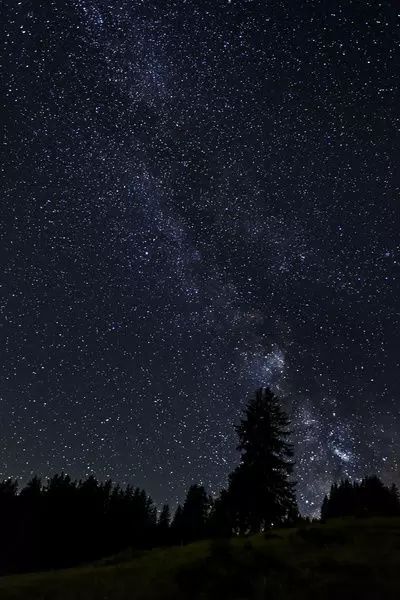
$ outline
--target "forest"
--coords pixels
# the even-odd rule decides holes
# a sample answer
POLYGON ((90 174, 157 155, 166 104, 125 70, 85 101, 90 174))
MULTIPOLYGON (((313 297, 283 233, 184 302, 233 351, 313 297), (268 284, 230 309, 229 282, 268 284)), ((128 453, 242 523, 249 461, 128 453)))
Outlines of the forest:
MULTIPOLYGON (((63 472, 45 480, 35 476, 19 490, 17 480, 9 479, 0 482, 0 501, 1 537, 0 570, 2 574, 63 568, 90 562, 130 549, 145 550, 156 547, 180 546, 204 539, 221 540, 261 533, 265 535, 277 528, 299 526, 309 521, 300 515, 297 507, 293 472, 295 461, 289 418, 282 408, 279 398, 269 389, 258 389, 247 405, 241 421, 236 427, 240 457, 238 464, 228 477, 228 484, 217 497, 211 497, 202 485, 191 485, 182 504, 172 512, 169 506, 157 507, 145 490, 131 486, 121 487, 111 481, 99 482, 92 476, 76 482, 63 472)), ((369 475, 360 481, 341 480, 333 483, 321 506, 321 523, 337 518, 350 517, 364 518, 400 516, 399 494, 395 485, 388 487, 375 475, 369 475)))

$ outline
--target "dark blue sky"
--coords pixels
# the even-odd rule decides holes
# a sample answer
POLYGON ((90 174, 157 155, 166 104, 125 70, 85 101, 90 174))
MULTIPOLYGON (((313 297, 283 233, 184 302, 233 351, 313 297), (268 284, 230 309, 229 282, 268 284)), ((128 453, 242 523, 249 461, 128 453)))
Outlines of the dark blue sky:
POLYGON ((2 197, 0 227, 2 243, 0 425, 2 444, 0 477, 46 475, 63 469, 78 477, 90 473, 144 486, 158 502, 179 500, 190 483, 203 482, 210 491, 218 491, 237 460, 233 427, 251 391, 269 384, 283 397, 295 429, 299 505, 313 514, 332 479, 376 472, 389 481, 399 479, 400 389, 399 311, 400 223, 398 200, 399 176, 399 8, 397 2, 353 1, 127 1, 84 0, 4 1, 1 10, 6 33, 2 53, 5 74, 2 197))

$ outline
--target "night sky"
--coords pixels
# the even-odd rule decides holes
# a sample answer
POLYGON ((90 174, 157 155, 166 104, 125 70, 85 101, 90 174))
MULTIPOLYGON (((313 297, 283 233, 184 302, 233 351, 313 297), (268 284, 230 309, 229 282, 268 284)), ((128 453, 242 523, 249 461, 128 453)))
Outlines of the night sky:
POLYGON ((254 388, 270 385, 280 396, 293 421, 299 506, 307 515, 317 512, 323 495, 333 479, 377 473, 387 481, 400 481, 400 291, 399 138, 400 6, 397 1, 355 0, 185 0, 3 0, 2 9, 3 131, 0 224, 1 245, 0 476, 27 479, 33 472, 46 476, 62 469, 77 478, 90 474, 144 487, 158 503, 179 501, 190 483, 203 483, 210 492, 218 492, 238 460, 234 425, 254 388))

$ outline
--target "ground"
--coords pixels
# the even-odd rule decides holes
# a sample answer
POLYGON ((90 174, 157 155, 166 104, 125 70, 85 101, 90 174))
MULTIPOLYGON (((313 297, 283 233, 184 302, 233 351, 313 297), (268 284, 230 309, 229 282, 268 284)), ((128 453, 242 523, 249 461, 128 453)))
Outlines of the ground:
POLYGON ((0 600, 94 600, 200 600, 325 599, 373 599, 380 600, 400 598, 400 519, 349 519, 291 529, 276 530, 268 534, 228 541, 206 541, 182 547, 159 549, 135 554, 129 553, 88 566, 56 572, 0 577, 0 600))

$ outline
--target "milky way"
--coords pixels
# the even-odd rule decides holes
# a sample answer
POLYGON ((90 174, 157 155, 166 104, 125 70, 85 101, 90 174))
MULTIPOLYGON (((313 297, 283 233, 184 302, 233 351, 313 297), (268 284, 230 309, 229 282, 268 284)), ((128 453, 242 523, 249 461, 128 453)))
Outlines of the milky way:
POLYGON ((397 2, 203 0, 199 1, 7 0, 2 3, 4 92, 4 130, 1 216, 2 262, 0 395, 1 477, 47 475, 63 469, 77 478, 89 474, 144 486, 157 502, 180 500, 189 484, 199 481, 217 493, 237 459, 234 426, 251 391, 268 384, 280 395, 293 420, 300 510, 314 515, 331 480, 376 472, 390 482, 399 478, 400 449, 399 282, 400 219, 398 206, 400 97, 398 92, 400 17, 397 2))

